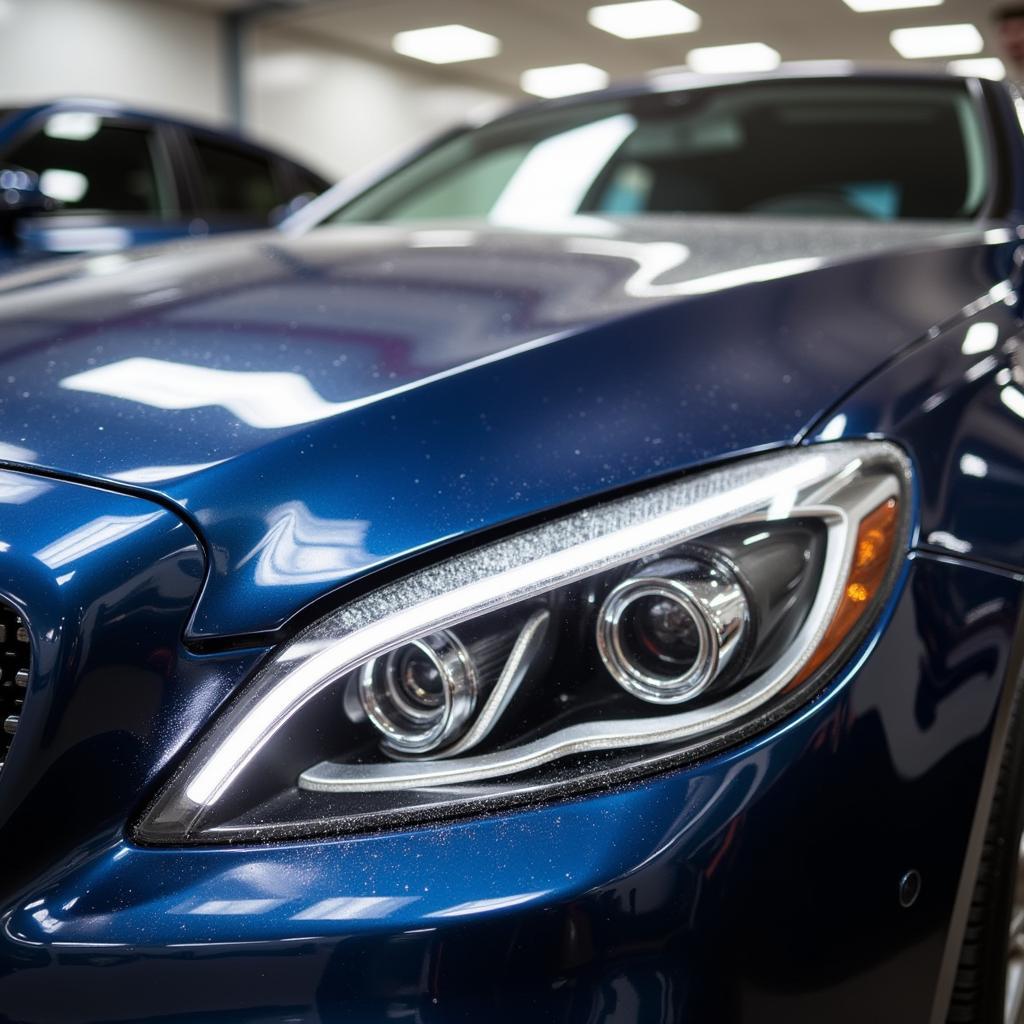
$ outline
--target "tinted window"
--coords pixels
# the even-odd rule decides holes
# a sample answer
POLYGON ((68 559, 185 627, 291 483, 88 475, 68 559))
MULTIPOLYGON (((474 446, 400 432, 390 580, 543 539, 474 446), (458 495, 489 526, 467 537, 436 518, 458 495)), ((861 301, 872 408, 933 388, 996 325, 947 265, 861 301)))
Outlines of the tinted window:
POLYGON ((293 166, 294 181, 298 188, 298 194, 305 194, 318 195, 329 186, 327 182, 312 172, 298 166, 293 166))
POLYGON ((282 200, 277 188, 271 160, 257 153, 197 136, 194 142, 208 208, 215 212, 255 217, 263 221, 282 200))
POLYGON ((852 217, 885 220, 905 218, 972 218, 983 205, 989 188, 983 125, 964 84, 845 81, 763 82, 593 102, 515 115, 451 139, 339 211, 339 220, 406 220, 436 218, 482 218, 501 223, 537 223, 581 213, 625 214, 693 212, 852 217))
POLYGON ((170 204, 155 160, 155 140, 151 130, 124 124, 87 112, 68 111, 50 115, 44 125, 16 144, 4 154, 4 162, 21 166, 39 173, 41 190, 62 203, 62 209, 74 212, 107 212, 157 214, 166 212, 170 204))

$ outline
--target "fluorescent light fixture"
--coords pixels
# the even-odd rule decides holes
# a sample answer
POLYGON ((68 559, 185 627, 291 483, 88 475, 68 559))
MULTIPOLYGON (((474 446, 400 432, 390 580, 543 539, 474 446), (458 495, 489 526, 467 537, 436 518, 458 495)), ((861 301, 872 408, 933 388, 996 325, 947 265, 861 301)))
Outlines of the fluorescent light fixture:
POLYGON ((1002 61, 998 58, 969 58, 952 61, 948 63, 947 68, 952 74, 996 80, 1003 80, 1006 76, 1006 70, 1002 61))
POLYGON ((918 27, 898 29, 890 32, 890 42, 900 55, 909 59, 930 58, 977 53, 983 49, 984 43, 981 34, 973 24, 964 23, 949 25, 918 27))
POLYGON ((940 6, 945 0, 844 0, 847 6, 857 13, 868 13, 880 11, 909 9, 914 8, 940 6))
POLYGON ((520 85, 525 92, 544 98, 553 98, 601 89, 609 83, 609 74, 603 70, 587 63, 570 64, 535 68, 524 71, 520 78, 520 85))
POLYGON ((674 0, 635 0, 630 2, 601 5, 593 7, 588 12, 587 19, 592 26, 624 39, 634 39, 692 32, 700 29, 701 19, 697 13, 674 0))
POLYGON ((699 73, 710 73, 768 71, 778 66, 781 60, 780 55, 776 50, 761 42, 746 43, 692 49, 687 55, 686 62, 690 69, 699 73))
POLYGON ((444 64, 495 57, 501 50, 500 40, 494 36, 460 24, 452 24, 400 32, 393 37, 392 45, 395 52, 416 59, 435 64, 444 64))

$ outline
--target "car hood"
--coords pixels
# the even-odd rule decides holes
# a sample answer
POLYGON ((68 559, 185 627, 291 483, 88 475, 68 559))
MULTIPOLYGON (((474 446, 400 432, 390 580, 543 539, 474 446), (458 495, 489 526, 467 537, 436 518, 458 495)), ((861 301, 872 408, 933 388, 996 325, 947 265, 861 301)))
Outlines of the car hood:
POLYGON ((743 219, 668 218, 613 223, 589 218, 541 232, 465 224, 328 228, 297 238, 268 234, 71 260, 0 278, 0 460, 161 495, 189 516, 207 542, 211 574, 191 627, 198 636, 278 630, 293 614, 347 581, 446 540, 712 459, 791 441, 877 365, 993 287, 1005 232, 936 225, 892 226, 743 219))

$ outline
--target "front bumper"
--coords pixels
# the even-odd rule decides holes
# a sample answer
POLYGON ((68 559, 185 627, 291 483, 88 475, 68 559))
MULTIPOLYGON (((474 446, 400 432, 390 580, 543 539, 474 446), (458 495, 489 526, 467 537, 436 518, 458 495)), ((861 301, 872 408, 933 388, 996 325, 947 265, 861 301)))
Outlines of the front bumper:
POLYGON ((1021 600, 1020 578, 931 556, 912 557, 894 607, 840 678, 802 712, 748 744, 700 764, 583 800, 408 831, 288 845, 206 849, 141 849, 113 831, 79 842, 5 897, 0 952, 0 1009, 12 1021, 166 1020, 667 1022, 928 1020, 941 971, 949 969, 948 933, 977 802, 1008 673, 1021 600), (908 909, 899 904, 899 879, 911 868, 922 874, 921 897, 908 909))

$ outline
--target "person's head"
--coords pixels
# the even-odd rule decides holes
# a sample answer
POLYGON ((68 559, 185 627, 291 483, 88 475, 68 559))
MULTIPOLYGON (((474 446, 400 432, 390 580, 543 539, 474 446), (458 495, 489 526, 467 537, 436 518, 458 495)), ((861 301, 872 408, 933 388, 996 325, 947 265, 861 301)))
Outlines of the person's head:
POLYGON ((994 14, 1003 53, 1010 65, 1014 76, 1018 78, 1024 77, 1024 3, 1006 5, 997 9, 994 14))

